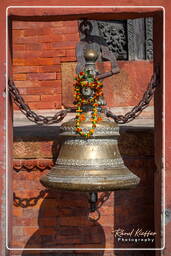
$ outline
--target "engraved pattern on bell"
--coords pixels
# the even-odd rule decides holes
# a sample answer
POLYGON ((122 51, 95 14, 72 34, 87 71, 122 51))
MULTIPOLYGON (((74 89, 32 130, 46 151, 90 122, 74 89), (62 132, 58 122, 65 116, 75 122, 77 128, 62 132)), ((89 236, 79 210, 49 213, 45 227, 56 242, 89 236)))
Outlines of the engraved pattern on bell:
MULTIPOLYGON (((62 180, 61 177, 58 177, 51 175, 49 179, 49 180, 54 181, 60 182, 60 183, 64 181, 64 179, 66 183, 70 183, 71 181, 74 182, 78 182, 78 178, 80 181, 80 183, 85 183, 85 182, 90 184, 91 183, 94 181, 101 181, 101 179, 105 180, 106 181, 110 181, 114 178, 111 176, 103 176, 97 177, 99 176, 95 177, 87 176, 84 177, 80 176, 74 177, 76 176, 70 176, 70 180, 67 179, 67 177, 62 177, 62 180)), ((127 176, 121 175, 117 175, 119 176, 115 177, 115 181, 122 179, 124 182, 124 180, 127 181, 127 176)), ((134 175, 132 175, 132 178, 134 178, 134 175)))
POLYGON ((116 140, 108 139, 90 139, 86 140, 83 138, 78 139, 76 140, 75 138, 75 140, 71 138, 67 138, 69 139, 65 141, 65 144, 70 145, 74 145, 72 144, 77 145, 75 144, 82 145, 94 145, 95 143, 99 145, 108 144, 106 145, 115 144, 116 146, 117 142, 116 140))
MULTIPOLYGON (((108 137, 113 135, 113 136, 117 135, 118 137, 119 133, 119 126, 110 120, 104 117, 105 116, 101 114, 102 118, 102 121, 97 123, 96 126, 95 132, 94 133, 90 139, 97 136, 103 136, 108 137)), ((74 118, 69 121, 61 125, 60 129, 61 133, 61 136, 65 136, 74 135, 80 138, 80 136, 79 135, 75 133, 75 118, 74 118)), ((81 127, 83 131, 83 132, 87 132, 90 127, 91 127, 91 123, 89 120, 91 117, 90 112, 85 114, 86 120, 81 123, 81 127)), ((102 139, 104 139, 103 137, 102 139)), ((111 140, 111 137, 110 138, 111 140)))
POLYGON ((97 159, 91 160, 93 159, 83 160, 66 159, 68 160, 60 159, 58 159, 56 163, 56 164, 68 166, 90 166, 95 168, 102 167, 102 166, 105 167, 109 166, 112 167, 119 167, 117 166, 123 164, 123 163, 122 159, 118 158, 116 159, 97 159))

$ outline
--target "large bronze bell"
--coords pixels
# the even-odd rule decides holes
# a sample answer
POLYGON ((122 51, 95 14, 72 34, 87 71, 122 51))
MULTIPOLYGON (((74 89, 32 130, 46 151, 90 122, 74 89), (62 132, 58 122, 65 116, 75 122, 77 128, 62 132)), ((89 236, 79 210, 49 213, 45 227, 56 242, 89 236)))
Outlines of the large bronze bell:
MULTIPOLYGON (((111 121, 102 114, 102 106, 106 104, 102 93, 96 100, 98 103, 98 114, 100 118, 96 125, 96 129, 93 135, 85 138, 76 132, 76 120, 75 118, 63 124, 60 128, 60 135, 62 139, 62 143, 58 158, 55 165, 49 173, 41 177, 41 183, 46 187, 59 190, 70 191, 81 191, 90 192, 91 211, 96 211, 97 191, 110 191, 133 188, 139 183, 140 179, 135 175, 125 166, 118 147, 119 131, 119 127, 115 122, 111 121)), ((88 42, 84 41, 78 45, 77 50, 78 55, 77 58, 78 62, 77 68, 77 72, 85 71, 94 78, 99 76, 100 79, 119 72, 119 69, 116 62, 115 56, 112 56, 107 47, 102 49, 102 54, 112 60, 112 71, 105 74, 100 75, 96 69, 95 63, 98 57, 97 52, 91 48, 90 35, 88 36, 88 42), (85 49, 83 54, 80 49, 85 49)), ((93 105, 87 103, 82 105, 82 110, 84 115, 84 119, 81 123, 81 130, 85 133, 92 128, 91 116, 93 105)), ((88 99, 92 99, 97 90, 88 85, 81 87, 80 95, 85 101, 88 99)), ((88 78, 84 81, 87 82, 88 78)))
MULTIPOLYGON (((139 182, 139 178, 130 171, 124 164, 118 148, 119 128, 117 124, 104 117, 103 116, 102 121, 98 122, 94 135, 87 139, 82 137, 75 132, 75 120, 73 119, 65 123, 61 127, 61 132, 60 136, 63 138, 63 142, 60 151, 56 164, 48 174, 41 177, 41 182, 44 186, 59 190, 72 191, 111 191, 121 189, 126 189, 135 187, 139 182)), ((86 117, 86 120, 82 122, 82 128, 88 130, 91 126, 90 117, 90 113, 85 113, 86 117)))

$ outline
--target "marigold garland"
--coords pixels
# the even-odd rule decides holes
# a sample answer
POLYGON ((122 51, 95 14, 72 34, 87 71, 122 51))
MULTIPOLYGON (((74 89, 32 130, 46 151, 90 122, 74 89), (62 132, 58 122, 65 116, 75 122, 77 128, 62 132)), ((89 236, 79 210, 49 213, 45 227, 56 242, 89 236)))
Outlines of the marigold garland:
POLYGON ((99 106, 98 102, 99 96, 103 96, 102 87, 103 89, 103 84, 96 78, 91 75, 89 71, 84 71, 86 72, 80 72, 76 78, 75 79, 76 81, 74 85, 74 92, 75 90, 74 96, 75 100, 74 103, 77 107, 76 112, 76 120, 75 131, 82 136, 87 137, 91 136, 94 132, 96 127, 96 123, 102 119, 98 114, 98 106, 99 106), (81 112, 83 112, 83 105, 90 105, 92 106, 91 119, 92 125, 91 129, 89 129, 87 133, 83 131, 81 127, 80 128, 80 123, 86 119, 85 115, 81 112), (93 89, 94 93, 91 98, 86 99, 82 93, 81 92, 81 91, 83 87, 88 87, 92 89, 93 89))

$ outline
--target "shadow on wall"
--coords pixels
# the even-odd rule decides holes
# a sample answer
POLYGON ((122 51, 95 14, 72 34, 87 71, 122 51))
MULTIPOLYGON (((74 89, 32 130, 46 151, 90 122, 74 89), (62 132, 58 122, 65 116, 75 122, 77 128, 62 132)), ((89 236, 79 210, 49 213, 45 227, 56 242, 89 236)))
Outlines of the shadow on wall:
MULTIPOLYGON (((33 252, 29 251, 23 251, 22 256, 41 255, 45 256, 56 255, 75 255, 74 252, 74 248, 98 248, 105 248, 105 235, 102 226, 97 222, 93 222, 88 219, 88 207, 89 207, 86 193, 72 192, 68 194, 68 192, 59 192, 51 191, 43 201, 40 207, 38 220, 39 228, 30 238, 26 244, 25 248, 42 248, 41 250, 37 252, 33 250, 33 252), (47 252, 42 249, 45 248, 57 248, 60 250, 57 252, 49 251, 47 252), (73 248, 68 251, 63 251, 59 249, 62 248, 73 248)), ((83 255, 95 255, 100 256, 104 255, 103 250, 96 252, 87 252, 83 255)), ((76 255, 82 255, 82 253, 76 253, 76 255)))
MULTIPOLYGON (((23 251, 21 256, 44 255, 42 256, 57 255, 82 255, 82 251, 75 253, 75 248, 105 248, 106 243, 104 230, 98 222, 93 222, 88 219, 88 211, 89 207, 88 200, 88 194, 79 192, 58 192, 50 190, 42 202, 39 209, 38 220, 39 229, 30 237, 25 246, 25 248, 41 248, 40 251, 23 251), (55 248, 59 248, 56 252, 52 251, 44 251, 43 248, 55 248), (62 251, 60 248, 73 248, 73 250, 62 251)), ((30 141, 53 141, 52 150, 52 154, 53 162, 55 162, 59 152, 59 139, 57 136, 59 132, 59 127, 41 127, 41 128, 34 126, 29 126, 25 127, 15 127, 15 141, 20 141, 21 140, 25 142, 30 141)), ((87 251, 84 255, 94 255, 100 256, 104 255, 103 250, 93 252, 87 251)))
POLYGON ((153 129, 145 127, 130 127, 129 128, 125 127, 121 127, 120 132, 121 135, 118 142, 118 146, 125 165, 128 169, 140 178, 140 182, 136 188, 128 190, 115 192, 114 203, 114 219, 115 227, 114 248, 137 248, 135 251, 116 251, 114 256, 154 256, 156 251, 143 251, 137 249, 140 248, 155 248, 155 243, 156 235, 149 236, 143 235, 143 232, 150 231, 154 232, 154 223, 155 219, 154 212, 154 173, 156 169, 154 161, 154 140, 153 129))

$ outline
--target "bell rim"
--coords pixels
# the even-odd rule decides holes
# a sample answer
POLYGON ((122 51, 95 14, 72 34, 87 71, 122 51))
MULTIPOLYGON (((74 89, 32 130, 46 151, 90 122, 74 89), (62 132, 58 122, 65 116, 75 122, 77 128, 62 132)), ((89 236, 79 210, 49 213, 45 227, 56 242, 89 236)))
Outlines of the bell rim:
MULTIPOLYGON (((120 177, 120 179, 116 179, 116 176, 114 176, 113 175, 113 179, 106 181, 107 180, 102 180, 99 182, 90 183, 81 183, 81 180, 78 176, 78 181, 76 182, 71 181, 65 182, 63 177, 60 182, 55 182, 52 176, 51 182, 48 178, 48 175, 43 175, 40 179, 41 184, 48 188, 57 190, 62 191, 73 191, 88 192, 93 191, 95 192, 112 191, 120 190, 129 189, 135 188, 139 183, 140 182, 140 178, 131 172, 129 171, 128 175, 123 180, 121 177, 123 177, 122 175, 118 175, 117 177, 121 176, 120 177)), ((97 177, 94 176, 94 181, 97 177)))

